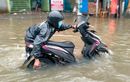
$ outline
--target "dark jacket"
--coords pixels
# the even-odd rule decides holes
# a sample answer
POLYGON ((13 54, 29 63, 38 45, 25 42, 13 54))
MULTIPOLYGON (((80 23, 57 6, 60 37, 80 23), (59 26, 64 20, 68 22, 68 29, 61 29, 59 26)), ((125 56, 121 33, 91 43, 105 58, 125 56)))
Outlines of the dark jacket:
POLYGON ((25 41, 33 44, 34 46, 33 50, 32 50, 31 54, 35 56, 35 58, 40 57, 41 53, 42 46, 43 44, 47 44, 48 41, 56 31, 61 31, 71 28, 71 25, 64 24, 63 23, 59 29, 55 29, 57 28, 51 26, 48 22, 42 22, 42 23, 34 25, 28 28, 26 32, 25 41))

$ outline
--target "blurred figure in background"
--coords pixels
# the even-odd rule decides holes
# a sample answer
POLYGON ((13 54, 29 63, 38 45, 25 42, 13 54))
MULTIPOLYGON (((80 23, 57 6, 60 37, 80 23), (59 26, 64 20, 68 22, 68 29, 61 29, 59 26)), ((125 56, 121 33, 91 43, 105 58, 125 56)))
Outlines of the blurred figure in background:
POLYGON ((77 14, 77 18, 76 22, 78 23, 82 21, 87 21, 88 13, 88 0, 76 0, 76 3, 74 7, 73 12, 77 14))
POLYGON ((32 11, 38 12, 41 11, 41 0, 31 0, 32 6, 32 11))

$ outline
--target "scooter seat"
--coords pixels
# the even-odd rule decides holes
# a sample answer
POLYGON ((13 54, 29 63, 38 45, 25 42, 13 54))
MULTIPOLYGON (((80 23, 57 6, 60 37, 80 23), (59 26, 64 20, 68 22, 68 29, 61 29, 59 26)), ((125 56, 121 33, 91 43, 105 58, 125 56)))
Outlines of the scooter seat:
POLYGON ((61 46, 61 47, 70 48, 74 48, 76 46, 71 42, 69 41, 59 42, 50 41, 46 44, 50 45, 61 46))

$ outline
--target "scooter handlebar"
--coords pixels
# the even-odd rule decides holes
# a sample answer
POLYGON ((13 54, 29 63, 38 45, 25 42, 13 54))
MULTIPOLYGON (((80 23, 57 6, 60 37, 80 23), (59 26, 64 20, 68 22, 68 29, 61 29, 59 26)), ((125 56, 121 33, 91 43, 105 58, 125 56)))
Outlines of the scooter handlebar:
MULTIPOLYGON (((86 29, 90 28, 94 28, 95 27, 89 24, 91 23, 82 21, 81 23, 77 24, 74 30, 72 31, 75 33, 79 31, 77 30, 81 27, 79 26, 86 25, 86 29)), ((96 31, 94 30, 88 30, 94 33, 96 33, 96 31)))

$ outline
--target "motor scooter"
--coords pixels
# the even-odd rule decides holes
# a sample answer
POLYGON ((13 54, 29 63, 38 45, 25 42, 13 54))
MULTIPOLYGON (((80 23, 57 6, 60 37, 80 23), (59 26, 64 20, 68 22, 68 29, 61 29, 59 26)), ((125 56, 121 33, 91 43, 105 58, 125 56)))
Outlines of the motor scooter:
MULTIPOLYGON (((41 53, 41 57, 39 57, 40 61, 44 63, 45 64, 58 65, 56 64, 61 65, 66 65, 76 63, 76 59, 73 53, 75 46, 71 41, 59 42, 49 41, 47 44, 42 46, 43 50, 42 55, 41 53)), ((81 38, 84 43, 84 45, 81 52, 82 53, 84 58, 92 59, 94 57, 98 55, 99 57, 102 53, 109 54, 110 54, 110 51, 105 43, 103 43, 99 36, 96 35, 96 31, 94 30, 89 30, 89 28, 93 26, 88 22, 86 21, 83 21, 79 22, 73 32, 79 32, 81 36, 81 38)), ((35 58, 29 54, 26 58, 25 62, 23 63, 22 68, 24 67, 25 68, 32 68, 33 64, 34 64, 34 60, 35 58)))
MULTIPOLYGON (((73 54, 74 49, 75 45, 71 42, 69 41, 59 42, 49 41, 47 44, 42 46, 42 50, 43 48, 41 56, 38 58, 42 63, 42 64, 47 65, 66 65, 71 64, 76 62, 75 58, 73 54)), ((26 55, 26 59, 21 67, 22 68, 32 68, 35 60, 34 56, 31 56, 33 55, 27 53, 26 55)))
POLYGON ((82 21, 78 23, 77 26, 77 27, 74 31, 75 33, 78 32, 81 34, 81 38, 84 43, 84 48, 83 46, 82 53, 84 58, 91 59, 98 55, 99 56, 101 56, 101 54, 111 54, 110 49, 108 49, 108 47, 101 39, 97 34, 96 36, 96 31, 95 30, 91 30, 88 28, 94 27, 87 21, 82 21))

